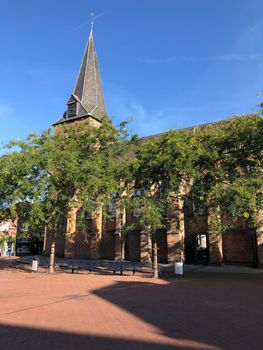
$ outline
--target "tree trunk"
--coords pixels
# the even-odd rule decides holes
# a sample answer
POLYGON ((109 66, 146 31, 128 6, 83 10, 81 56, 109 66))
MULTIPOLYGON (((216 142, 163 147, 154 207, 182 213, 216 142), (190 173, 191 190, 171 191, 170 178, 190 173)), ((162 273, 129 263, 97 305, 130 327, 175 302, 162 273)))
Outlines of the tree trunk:
POLYGON ((53 230, 52 235, 51 244, 49 260, 49 264, 48 273, 54 273, 55 271, 55 252, 56 236, 56 232, 54 231, 53 230))
POLYGON ((170 192, 169 195, 170 206, 168 214, 167 227, 168 225, 167 234, 167 245, 168 255, 167 253, 168 262, 179 262, 184 261, 184 250, 185 228, 184 203, 183 197, 186 192, 186 189, 184 193, 184 189, 183 184, 179 187, 178 193, 170 192))
POLYGON ((148 227, 147 231, 148 231, 147 235, 148 241, 148 260, 151 265, 153 262, 153 245, 152 234, 149 229, 148 227))
POLYGON ((115 232, 116 236, 115 245, 115 260, 120 261, 118 260, 123 261, 125 258, 125 239, 124 234, 123 227, 125 223, 125 210, 121 210, 120 208, 116 208, 116 219, 115 232))
POLYGON ((208 208, 208 227, 209 235, 210 257, 210 262, 213 263, 218 264, 222 264, 223 262, 223 255, 222 236, 221 221, 220 206, 211 204, 208 208))
POLYGON ((45 223, 44 228, 44 235, 43 250, 43 254, 46 254, 46 252, 47 246, 46 248, 47 242, 47 233, 48 227, 47 223, 45 223))
POLYGON ((157 244, 155 241, 153 251, 154 251, 153 266, 153 276, 154 278, 158 278, 159 277, 158 272, 158 251, 157 244))

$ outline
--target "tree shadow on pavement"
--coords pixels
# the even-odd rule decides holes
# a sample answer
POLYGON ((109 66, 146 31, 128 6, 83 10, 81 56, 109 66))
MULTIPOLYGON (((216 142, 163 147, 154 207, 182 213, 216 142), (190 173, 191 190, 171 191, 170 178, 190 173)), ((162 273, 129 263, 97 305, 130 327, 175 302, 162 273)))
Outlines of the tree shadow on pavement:
MULTIPOLYGON (((95 296, 134 316, 145 324, 155 328, 157 337, 148 341, 144 341, 135 334, 132 340, 123 337, 88 334, 90 329, 86 328, 86 334, 80 334, 42 329, 38 329, 37 320, 34 328, 29 328, 4 324, 0 324, 0 348, 14 350, 34 349, 43 350, 71 349, 108 350, 141 350, 204 349, 216 350, 247 349, 262 350, 262 323, 263 305, 262 301, 263 287, 263 280, 261 276, 253 275, 218 274, 200 273, 195 272, 181 279, 174 279, 159 281, 155 281, 151 279, 135 279, 118 276, 112 278, 112 284, 79 294, 65 296, 64 298, 45 305, 45 307, 51 307, 60 303, 65 310, 67 301, 80 300, 83 304, 79 306, 88 309, 90 304, 96 302, 95 296)), ((87 283, 92 283, 92 276, 88 276, 87 283)), ((107 316, 104 317, 102 321, 107 323, 107 316)), ((138 328, 138 332, 142 335, 142 331, 138 328)), ((35 312, 42 312, 40 308, 35 312)))
MULTIPOLYGON (((4 325, 0 325, 0 329, 1 349, 10 350, 56 350, 60 349, 65 350, 85 350, 83 349, 92 350, 168 350, 183 349, 187 350, 194 349, 206 349, 206 347, 198 346, 192 346, 191 341, 189 345, 180 345, 178 340, 178 345, 162 344, 148 342, 144 342, 139 340, 132 340, 120 338, 114 338, 102 336, 87 335, 72 333, 68 333, 32 328, 4 325)), ((214 349, 211 346, 210 349, 214 349)))
POLYGON ((190 340, 199 344, 203 344, 202 350, 208 345, 221 349, 255 349, 262 350, 263 346, 262 325, 263 305, 262 301, 263 285, 263 280, 261 276, 252 275, 216 274, 195 274, 182 279, 168 280, 166 284, 158 284, 146 282, 132 282, 118 281, 113 285, 104 289, 93 290, 94 294, 159 329, 162 335, 174 339, 190 340))
POLYGON ((31 269, 31 265, 27 264, 24 264, 16 263, 16 260, 13 258, 1 258, 0 263, 0 271, 3 270, 11 270, 27 272, 32 272, 31 269))

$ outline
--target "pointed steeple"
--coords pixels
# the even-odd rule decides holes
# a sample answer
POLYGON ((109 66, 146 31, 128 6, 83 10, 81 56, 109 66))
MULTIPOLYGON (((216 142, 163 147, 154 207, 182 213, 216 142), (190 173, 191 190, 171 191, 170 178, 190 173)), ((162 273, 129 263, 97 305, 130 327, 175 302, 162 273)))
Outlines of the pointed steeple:
POLYGON ((104 102, 102 87, 98 63, 93 36, 93 22, 91 25, 91 29, 88 41, 83 58, 79 72, 74 90, 67 103, 68 108, 64 114, 54 125, 71 121, 77 119, 87 117, 91 117, 101 122, 106 113, 104 102))

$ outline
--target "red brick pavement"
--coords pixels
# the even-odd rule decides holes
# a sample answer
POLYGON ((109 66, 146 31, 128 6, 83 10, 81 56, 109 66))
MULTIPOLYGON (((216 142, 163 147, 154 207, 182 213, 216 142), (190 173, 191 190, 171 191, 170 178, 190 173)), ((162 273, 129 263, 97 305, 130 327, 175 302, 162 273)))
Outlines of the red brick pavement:
POLYGON ((262 322, 263 308, 262 302, 263 282, 262 277, 257 275, 228 275, 192 274, 182 279, 170 280, 155 280, 138 276, 95 275, 60 273, 53 275, 42 273, 31 273, 17 268, 13 268, 0 259, 0 349, 20 350, 64 349, 135 350, 204 349, 263 349, 262 322))

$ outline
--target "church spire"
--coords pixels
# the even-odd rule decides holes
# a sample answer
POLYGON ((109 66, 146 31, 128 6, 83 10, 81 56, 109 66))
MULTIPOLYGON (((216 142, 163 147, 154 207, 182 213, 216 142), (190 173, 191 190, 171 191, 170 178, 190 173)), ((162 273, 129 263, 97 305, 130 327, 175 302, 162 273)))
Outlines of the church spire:
POLYGON ((87 45, 84 54, 74 90, 67 103, 68 107, 62 118, 59 119, 54 125, 85 117, 91 117, 99 121, 106 115, 101 81, 97 57, 95 47, 93 33, 93 19, 91 22, 91 29, 87 45))

